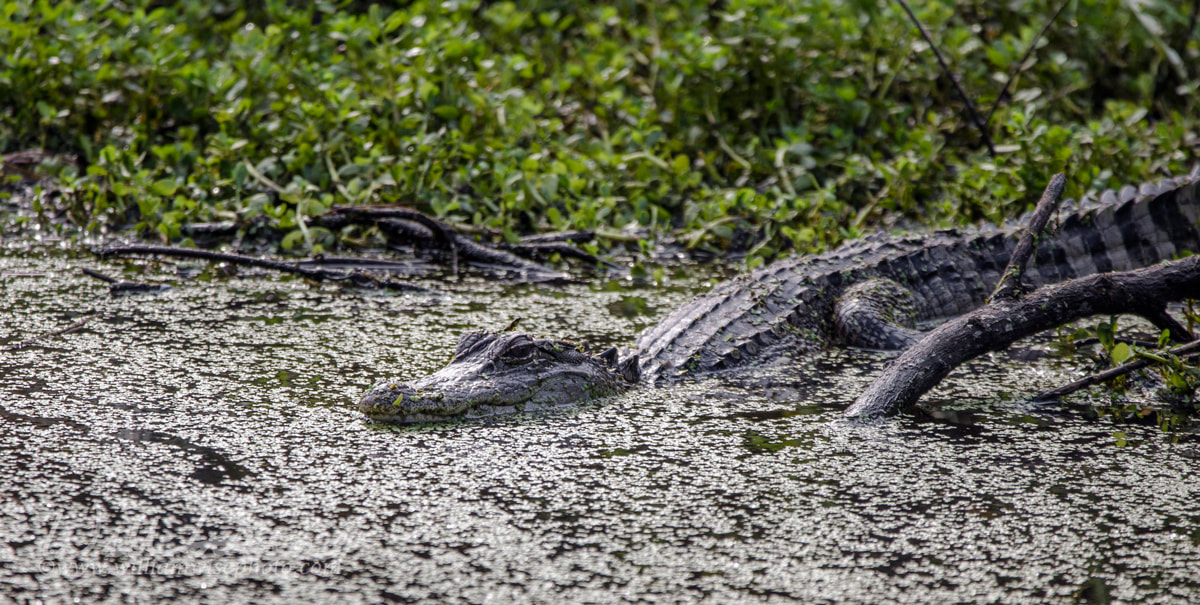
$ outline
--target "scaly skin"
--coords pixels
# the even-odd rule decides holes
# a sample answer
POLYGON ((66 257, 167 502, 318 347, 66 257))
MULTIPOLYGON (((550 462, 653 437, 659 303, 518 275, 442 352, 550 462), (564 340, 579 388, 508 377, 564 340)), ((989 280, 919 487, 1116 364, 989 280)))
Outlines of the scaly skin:
MULTIPOLYGON (((782 348, 817 349, 838 341, 836 334, 857 327, 837 325, 837 305, 848 288, 871 279, 888 279, 908 289, 917 322, 934 322, 959 315, 981 306, 994 288, 1015 247, 1020 228, 1014 225, 963 231, 954 230, 895 237, 881 234, 851 242, 825 254, 787 258, 729 281, 686 304, 641 334, 634 349, 640 358, 643 379, 655 380, 734 367, 782 348)), ((1064 202, 1052 232, 1043 235, 1025 277, 1034 287, 1095 273, 1135 269, 1170 259, 1185 251, 1200 251, 1200 169, 1189 176, 1103 194, 1100 202, 1064 202)))
MULTIPOLYGON (((1015 246, 1019 227, 1011 226, 895 237, 880 235, 857 240, 825 254, 785 259, 724 283, 683 306, 640 335, 629 359, 617 365, 614 353, 599 357, 581 353, 564 341, 536 340, 526 334, 473 332, 463 336, 453 361, 441 371, 407 385, 382 381, 364 395, 358 407, 371 418, 395 422, 424 422, 456 417, 476 417, 555 406, 611 395, 641 380, 657 382, 684 375, 733 367, 782 349, 816 349, 839 341, 862 346, 894 347, 912 343, 915 331, 889 324, 898 316, 928 322, 956 316, 981 306, 995 286, 1015 246)), ((1100 272, 1132 270, 1200 249, 1200 166, 1191 175, 1104 193, 1099 201, 1065 202, 1054 232, 1042 236, 1025 276, 1035 287, 1100 272)))

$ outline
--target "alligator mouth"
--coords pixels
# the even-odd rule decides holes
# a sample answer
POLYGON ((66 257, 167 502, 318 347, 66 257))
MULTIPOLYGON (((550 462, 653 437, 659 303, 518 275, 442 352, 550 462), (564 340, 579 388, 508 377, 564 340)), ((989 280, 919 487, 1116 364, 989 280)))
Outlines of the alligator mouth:
POLYGON ((359 410, 372 420, 379 422, 405 424, 443 422, 451 420, 470 420, 510 414, 540 412, 569 407, 577 402, 566 402, 558 404, 529 400, 501 403, 493 393, 491 402, 456 401, 443 393, 429 394, 420 394, 404 383, 381 383, 367 392, 358 403, 359 410))

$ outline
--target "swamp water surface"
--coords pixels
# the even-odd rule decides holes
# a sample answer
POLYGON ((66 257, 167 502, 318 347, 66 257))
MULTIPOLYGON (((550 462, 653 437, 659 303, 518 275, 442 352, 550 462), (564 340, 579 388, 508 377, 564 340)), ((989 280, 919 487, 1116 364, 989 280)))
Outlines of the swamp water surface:
POLYGON ((379 378, 413 378, 443 366, 463 329, 500 327, 517 316, 528 331, 588 341, 598 346, 630 343, 638 331, 705 286, 693 277, 670 289, 610 283, 510 288, 470 279, 432 294, 380 294, 252 272, 215 278, 204 263, 103 262, 47 246, 9 243, 0 248, 0 347, 71 325, 87 310, 99 312, 84 328, 0 356, 0 601, 97 602, 201 601, 208 602, 827 602, 915 603, 1116 602, 1187 603, 1200 601, 1200 447, 1194 437, 1085 417, 1078 408, 1028 407, 1020 397, 1071 380, 1074 363, 1037 355, 1037 345, 975 362, 958 372, 929 399, 947 420, 908 414, 873 427, 841 423, 840 412, 883 365, 886 356, 841 349, 661 388, 649 388, 553 414, 401 428, 367 424, 352 406, 363 390, 379 378), (82 266, 131 279, 167 279, 176 287, 160 294, 109 297, 105 285, 79 275, 82 266))

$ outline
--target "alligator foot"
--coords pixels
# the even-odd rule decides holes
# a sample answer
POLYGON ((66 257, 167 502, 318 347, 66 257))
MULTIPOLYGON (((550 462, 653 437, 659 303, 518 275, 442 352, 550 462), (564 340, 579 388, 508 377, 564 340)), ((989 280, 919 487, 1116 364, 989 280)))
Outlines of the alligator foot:
POLYGON ((916 312, 912 294, 908 289, 889 279, 877 278, 857 283, 846 290, 835 305, 835 326, 837 335, 844 345, 871 349, 898 350, 907 348, 921 339, 923 333, 914 329, 916 312))

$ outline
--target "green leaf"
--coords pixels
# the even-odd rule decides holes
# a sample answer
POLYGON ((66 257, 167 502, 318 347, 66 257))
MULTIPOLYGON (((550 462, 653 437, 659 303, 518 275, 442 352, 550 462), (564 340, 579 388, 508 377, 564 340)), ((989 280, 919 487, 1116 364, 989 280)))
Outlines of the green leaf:
POLYGON ((553 202, 557 197, 559 181, 557 175, 550 174, 543 177, 540 188, 540 192, 543 198, 548 202, 553 202))
POLYGON ((672 164, 672 169, 675 174, 680 175, 686 173, 689 169, 690 163, 688 157, 685 155, 681 154, 674 157, 672 164))
POLYGON ((1127 437, 1124 431, 1116 431, 1112 434, 1115 440, 1115 445, 1122 448, 1128 445, 1127 437))
POLYGON ((164 197, 169 197, 174 195, 178 187, 174 180, 166 179, 155 181, 151 186, 150 190, 153 194, 164 197))
POLYGON ((1177 392, 1180 392, 1188 390, 1188 384, 1186 378, 1177 372, 1171 371, 1165 374, 1166 381, 1169 387, 1177 392))
POLYGON ((289 232, 282 240, 280 245, 283 250, 291 250, 299 243, 303 241, 303 231, 296 229, 289 232))
POLYGON ((1111 353, 1114 363, 1121 364, 1133 356, 1133 352, 1127 343, 1122 342, 1115 345, 1111 353))
POLYGON ((433 109, 433 113, 444 120, 453 120, 458 118, 460 114, 460 110, 456 107, 449 105, 442 105, 433 109))
POLYGON ((153 217, 157 214, 159 207, 159 199, 148 197, 141 197, 137 202, 142 217, 153 217))
POLYGON ((1170 329, 1164 329, 1160 335, 1158 339, 1157 344, 1158 348, 1164 348, 1170 340, 1170 329))
POLYGON ((427 101, 434 95, 438 94, 439 90, 438 86, 427 80, 423 80, 418 86, 418 96, 422 101, 427 101))

